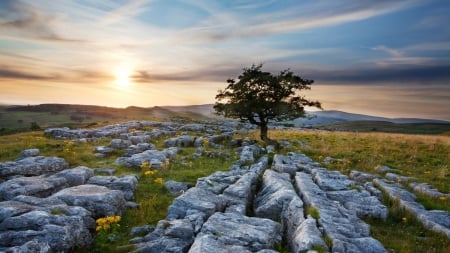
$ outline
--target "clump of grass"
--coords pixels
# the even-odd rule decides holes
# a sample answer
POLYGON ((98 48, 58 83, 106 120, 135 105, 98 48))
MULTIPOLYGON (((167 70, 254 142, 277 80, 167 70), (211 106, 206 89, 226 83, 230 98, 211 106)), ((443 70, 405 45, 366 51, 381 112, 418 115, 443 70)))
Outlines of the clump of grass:
POLYGON ((318 220, 320 218, 320 214, 318 209, 314 207, 310 207, 312 206, 308 207, 307 207, 306 211, 307 215, 309 215, 315 219, 318 220))

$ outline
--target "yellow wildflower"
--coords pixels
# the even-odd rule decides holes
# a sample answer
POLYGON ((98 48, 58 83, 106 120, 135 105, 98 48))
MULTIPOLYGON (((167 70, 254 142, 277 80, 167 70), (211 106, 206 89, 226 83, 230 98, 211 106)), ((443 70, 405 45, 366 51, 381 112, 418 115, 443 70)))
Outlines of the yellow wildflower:
POLYGON ((143 169, 151 169, 151 165, 149 161, 145 161, 141 163, 140 168, 143 169))
POLYGON ((407 218, 405 217, 403 217, 402 220, 402 222, 406 223, 407 222, 407 218))
POLYGON ((439 199, 443 201, 447 200, 447 197, 443 196, 439 197, 439 199))
POLYGON ((159 177, 160 178, 157 178, 153 181, 158 184, 163 184, 163 179, 159 177))

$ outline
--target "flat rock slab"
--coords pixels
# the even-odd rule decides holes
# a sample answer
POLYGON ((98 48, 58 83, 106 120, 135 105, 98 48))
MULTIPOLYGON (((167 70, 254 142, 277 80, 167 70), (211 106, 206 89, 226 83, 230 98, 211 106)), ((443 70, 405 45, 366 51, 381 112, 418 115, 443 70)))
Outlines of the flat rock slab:
POLYGON ((10 200, 17 196, 21 195, 41 197, 47 197, 56 192, 67 187, 67 181, 63 178, 55 177, 36 176, 32 177, 21 177, 12 179, 7 181, 0 184, 0 200, 10 200))
POLYGON ((68 169, 68 164, 63 158, 53 157, 36 156, 34 157, 27 157, 16 161, 12 161, 0 163, 0 177, 7 179, 14 176, 37 176, 47 174, 52 174, 63 170, 68 169))
POLYGON ((432 230, 437 232, 441 232, 445 234, 450 238, 450 212, 438 210, 433 210, 429 211, 425 209, 422 205, 416 202, 416 196, 412 193, 404 189, 400 184, 387 182, 387 181, 379 179, 375 179, 374 184, 381 188, 388 194, 391 199, 398 199, 400 206, 404 208, 410 212, 417 217, 420 222, 426 227, 432 230))
MULTIPOLYGON (((85 247, 91 244, 92 238, 90 231, 95 228, 95 222, 90 216, 90 212, 83 208, 79 207, 71 207, 64 204, 57 204, 53 206, 38 205, 38 206, 17 201, 5 201, 0 203, 0 252, 67 252, 76 247, 85 247)), ((36 197, 36 201, 40 200, 36 197)))
POLYGON ((56 198, 64 201, 67 205, 72 206, 80 206, 85 208, 91 212, 93 217, 97 218, 116 215, 121 215, 125 206, 125 202, 124 195, 121 191, 108 189, 107 187, 95 185, 86 184, 84 185, 67 188, 56 193, 51 196, 52 198, 56 198))
POLYGON ((281 225, 278 223, 269 219, 250 217, 235 213, 223 213, 217 212, 206 221, 189 252, 212 252, 207 250, 213 248, 207 244, 208 241, 213 243, 212 246, 216 247, 217 252, 230 252, 229 249, 255 252, 260 250, 273 248, 275 244, 281 242, 281 225))

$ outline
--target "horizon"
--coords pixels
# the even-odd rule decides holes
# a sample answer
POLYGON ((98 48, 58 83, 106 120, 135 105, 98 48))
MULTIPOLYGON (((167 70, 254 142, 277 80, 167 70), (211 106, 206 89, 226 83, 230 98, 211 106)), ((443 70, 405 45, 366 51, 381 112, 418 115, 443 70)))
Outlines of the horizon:
POLYGON ((0 104, 34 105, 48 103, 94 105, 121 108, 132 106, 144 107, 213 104, 218 89, 225 89, 227 78, 237 78, 243 68, 264 62, 263 70, 274 73, 289 68, 296 74, 316 82, 304 93, 307 98, 322 102, 324 109, 391 118, 418 118, 450 121, 450 31, 449 2, 436 0, 425 1, 413 0, 389 1, 351 0, 339 1, 270 1, 262 2, 246 0, 223 1, 181 0, 172 1, 152 0, 56 1, 49 5, 43 0, 6 0, 0 2, 0 104))
MULTIPOLYGON (((212 106, 215 104, 202 104, 180 105, 158 105, 146 107, 136 106, 117 107, 100 105, 88 104, 71 104, 53 103, 31 104, 8 104, 0 103, 0 106, 10 107, 19 106, 25 107, 26 106, 52 105, 59 105, 82 106, 92 106, 105 107, 115 109, 126 109, 132 107, 147 109, 151 109, 157 107, 161 107, 165 108, 170 107, 189 107, 208 106, 212 106)), ((363 116, 375 117, 389 119, 393 120, 398 119, 411 119, 426 120, 439 121, 443 121, 450 124, 450 120, 441 119, 433 118, 420 118, 414 117, 416 118, 406 117, 387 117, 379 115, 358 113, 350 111, 335 110, 333 109, 327 110, 325 109, 321 110, 317 108, 312 107, 305 108, 305 112, 330 112, 345 113, 363 116)))

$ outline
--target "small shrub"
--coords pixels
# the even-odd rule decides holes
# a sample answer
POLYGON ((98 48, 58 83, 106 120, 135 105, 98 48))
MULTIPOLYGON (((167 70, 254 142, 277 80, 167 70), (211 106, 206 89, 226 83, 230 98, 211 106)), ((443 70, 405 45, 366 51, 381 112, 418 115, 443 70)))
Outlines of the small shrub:
POLYGON ((308 207, 306 211, 307 211, 307 214, 312 216, 314 219, 318 220, 320 218, 320 214, 318 209, 314 207, 308 207))

